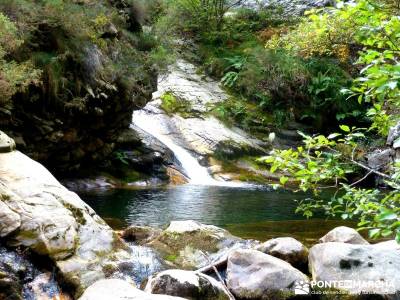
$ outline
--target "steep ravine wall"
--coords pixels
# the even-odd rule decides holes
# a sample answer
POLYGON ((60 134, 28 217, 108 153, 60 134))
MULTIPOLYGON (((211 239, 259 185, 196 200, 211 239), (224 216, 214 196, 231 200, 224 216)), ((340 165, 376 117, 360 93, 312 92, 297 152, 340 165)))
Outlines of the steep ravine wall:
MULTIPOLYGON (((121 133, 131 125, 132 111, 141 107, 149 100, 157 84, 157 74, 146 57, 147 49, 141 49, 141 27, 124 0, 110 2, 97 0, 95 8, 85 2, 78 4, 68 4, 76 10, 81 9, 84 20, 77 20, 75 27, 79 27, 79 22, 91 24, 96 21, 90 14, 97 9, 108 18, 104 25, 95 27, 96 38, 85 35, 87 28, 70 28, 63 18, 52 20, 48 12, 37 3, 33 4, 37 18, 41 20, 39 25, 26 23, 33 27, 20 50, 35 63, 35 67, 41 70, 42 74, 40 84, 14 96, 11 106, 0 104, 0 128, 15 140, 19 149, 33 159, 42 163, 54 173, 71 172, 86 166, 101 165, 118 146, 121 133), (89 14, 87 21, 84 12, 89 14)), ((8 14, 10 18, 26 20, 23 3, 21 8, 8 14)))

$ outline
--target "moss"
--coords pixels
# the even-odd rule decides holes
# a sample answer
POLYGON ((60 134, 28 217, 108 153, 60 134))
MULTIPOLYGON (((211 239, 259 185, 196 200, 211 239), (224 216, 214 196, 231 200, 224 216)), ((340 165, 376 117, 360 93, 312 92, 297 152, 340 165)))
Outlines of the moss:
POLYGON ((161 100, 162 102, 161 107, 166 113, 170 115, 174 114, 178 114, 185 118, 187 118, 191 117, 195 115, 195 113, 190 102, 184 99, 179 98, 170 92, 168 92, 161 96, 161 100))
POLYGON ((78 208, 69 203, 63 203, 64 207, 71 212, 73 216, 76 221, 77 222, 81 225, 85 225, 87 221, 86 220, 82 211, 78 208))
POLYGON ((173 263, 178 259, 178 255, 174 254, 170 254, 164 257, 165 260, 173 263))

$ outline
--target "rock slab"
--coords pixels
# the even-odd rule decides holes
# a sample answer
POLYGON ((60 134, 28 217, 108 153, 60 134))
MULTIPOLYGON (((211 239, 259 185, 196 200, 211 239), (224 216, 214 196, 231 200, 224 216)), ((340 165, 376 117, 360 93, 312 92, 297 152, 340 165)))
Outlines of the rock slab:
POLYGON ((238 250, 230 254, 228 258, 227 275, 227 285, 230 291, 239 299, 273 299, 275 300, 286 299, 294 295, 295 285, 299 283, 305 283, 309 281, 308 277, 298 270, 293 267, 288 263, 275 257, 263 253, 255 250, 238 250))

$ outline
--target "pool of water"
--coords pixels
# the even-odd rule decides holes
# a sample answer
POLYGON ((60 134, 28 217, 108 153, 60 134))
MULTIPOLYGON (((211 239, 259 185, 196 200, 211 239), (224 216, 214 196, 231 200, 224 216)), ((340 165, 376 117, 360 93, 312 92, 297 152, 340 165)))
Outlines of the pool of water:
POLYGON ((80 193, 81 197, 101 216, 105 219, 115 228, 131 225, 145 225, 159 227, 163 227, 173 220, 193 220, 226 228, 235 234, 244 238, 253 238, 263 240, 275 236, 291 236, 298 237, 304 240, 310 240, 318 238, 332 228, 343 223, 338 221, 327 221, 319 219, 313 220, 306 220, 301 215, 294 213, 297 205, 296 200, 305 199, 307 195, 294 193, 289 191, 278 191, 263 187, 249 187, 238 188, 215 186, 182 185, 181 186, 152 189, 126 190, 95 191, 80 193))

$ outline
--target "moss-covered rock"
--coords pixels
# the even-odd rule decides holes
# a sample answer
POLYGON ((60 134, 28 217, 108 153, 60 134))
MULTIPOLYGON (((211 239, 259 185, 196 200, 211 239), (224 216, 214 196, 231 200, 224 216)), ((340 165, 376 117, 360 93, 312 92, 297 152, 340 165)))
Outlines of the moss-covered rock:
POLYGON ((209 259, 213 260, 217 260, 222 257, 234 247, 246 247, 250 245, 239 238, 232 235, 227 231, 221 228, 215 226, 202 224, 198 222, 189 220, 190 221, 172 221, 168 228, 148 243, 147 245, 155 249, 161 253, 164 258, 175 265, 185 269, 196 269, 208 264, 208 260, 204 253, 210 255, 209 259))
POLYGON ((124 134, 124 129, 129 128, 133 110, 143 106, 149 100, 156 86, 156 74, 146 55, 141 46, 141 27, 135 14, 132 2, 122 0, 114 1, 30 1, 1 1, 0 11, 4 12, 13 20, 17 20, 19 33, 24 39, 22 46, 11 54, 15 60, 29 60, 41 73, 41 83, 14 95, 12 104, 5 107, 0 103, 0 124, 3 130, 16 139, 19 147, 31 157, 58 172, 70 171, 95 162, 101 162, 112 153, 118 142, 126 142, 126 137, 120 137, 120 133, 124 134))

